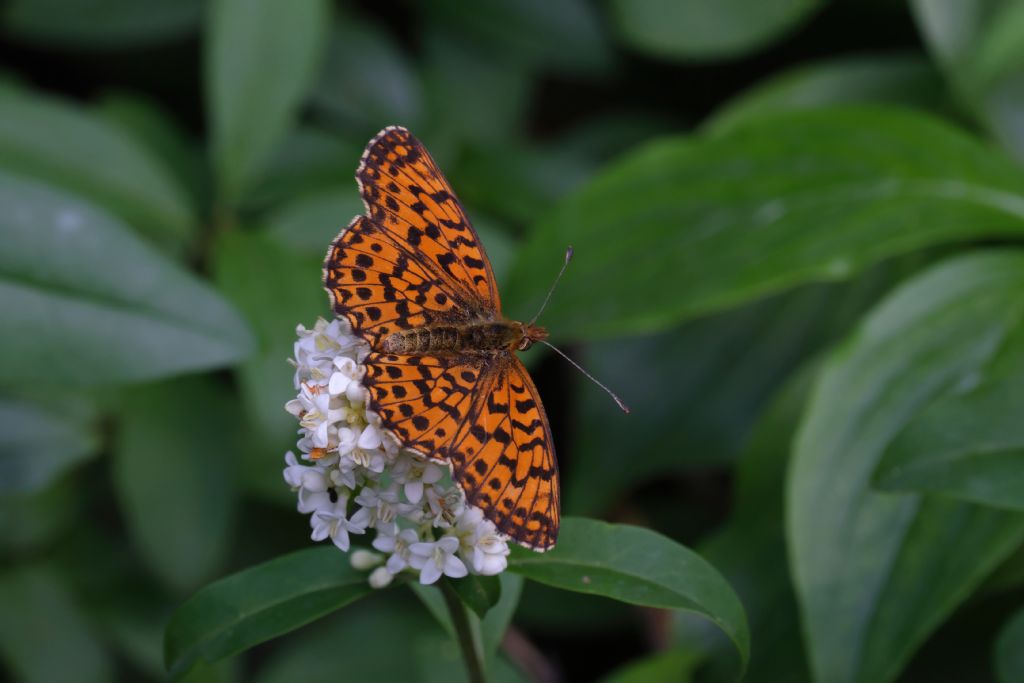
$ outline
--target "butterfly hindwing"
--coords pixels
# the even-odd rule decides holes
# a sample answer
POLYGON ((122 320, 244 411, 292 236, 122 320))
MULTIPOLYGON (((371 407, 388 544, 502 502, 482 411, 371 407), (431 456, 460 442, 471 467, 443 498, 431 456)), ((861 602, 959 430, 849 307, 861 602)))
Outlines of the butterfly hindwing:
POLYGON ((414 450, 426 457, 447 462, 449 444, 469 414, 481 383, 488 381, 485 369, 486 357, 478 355, 456 356, 415 356, 372 353, 363 361, 368 370, 364 382, 369 394, 368 408, 378 415, 384 427, 397 436, 404 447, 414 450))
POLYGON ((550 428, 537 390, 524 366, 510 351, 496 355, 487 369, 491 379, 482 390, 469 416, 448 448, 453 465, 453 477, 465 491, 467 502, 482 509, 486 518, 494 523, 499 531, 522 545, 538 550, 546 550, 555 544, 559 523, 559 480, 550 428))
POLYGON ((452 290, 464 292, 466 298, 476 299, 479 304, 496 314, 500 313, 500 298, 489 260, 463 208, 445 177, 422 144, 407 129, 393 126, 384 129, 367 146, 356 175, 369 216, 399 241, 415 249, 420 258, 431 265, 452 290))

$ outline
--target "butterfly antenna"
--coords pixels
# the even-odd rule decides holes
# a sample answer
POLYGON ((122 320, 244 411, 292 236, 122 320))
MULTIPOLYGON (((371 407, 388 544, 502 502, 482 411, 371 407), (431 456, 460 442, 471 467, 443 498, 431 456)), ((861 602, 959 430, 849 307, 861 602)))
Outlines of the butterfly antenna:
POLYGON ((593 382, 603 389, 616 403, 624 413, 630 413, 629 407, 612 391, 588 372, 569 356, 553 345, 544 340, 538 340, 553 350, 565 359, 593 382))
POLYGON ((549 290, 539 310, 529 323, 529 325, 533 325, 539 317, 546 307, 557 285, 565 271, 574 253, 572 246, 571 245, 567 247, 564 263, 549 290))

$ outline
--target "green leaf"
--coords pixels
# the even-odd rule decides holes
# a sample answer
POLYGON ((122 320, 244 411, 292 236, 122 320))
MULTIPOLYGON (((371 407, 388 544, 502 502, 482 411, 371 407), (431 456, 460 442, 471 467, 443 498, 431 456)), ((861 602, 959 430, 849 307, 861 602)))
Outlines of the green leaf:
POLYGON ((800 600, 812 671, 817 680, 882 683, 895 677, 917 647, 1024 538, 1024 516, 937 498, 877 493, 870 489, 870 476, 888 443, 926 404, 967 380, 988 362, 1020 318, 1024 304, 1024 255, 1008 251, 983 253, 953 259, 912 279, 873 310, 847 343, 830 358, 817 382, 797 439, 789 474, 787 524, 794 578, 800 600))
POLYGON ((565 507, 572 514, 598 515, 607 512, 621 496, 638 485, 668 473, 730 462, 739 454, 762 407, 797 364, 847 329, 859 314, 895 276, 896 267, 872 269, 850 284, 814 285, 684 325, 662 334, 588 345, 582 359, 584 366, 621 395, 633 411, 625 418, 605 394, 576 377, 575 383, 580 394, 579 425, 570 458, 576 465, 567 472, 563 486, 565 507), (623 452, 645 453, 627 468, 618 467, 623 452), (618 472, 613 478, 606 475, 613 469, 618 472))
POLYGON ((523 584, 522 577, 508 572, 504 572, 498 576, 500 583, 500 597, 481 621, 481 638, 484 655, 489 659, 495 657, 518 606, 523 584))
POLYGON ((258 351, 238 367, 243 403, 252 426, 253 443, 245 450, 245 467, 241 477, 250 488, 277 499, 288 495, 287 488, 281 485, 280 470, 284 452, 295 445, 297 425, 295 417, 284 410, 284 404, 295 397, 293 382, 294 370, 286 361, 292 356, 298 323, 312 328, 318 315, 330 316, 327 296, 321 285, 322 252, 313 257, 296 253, 277 244, 263 234, 236 231, 226 235, 216 246, 214 260, 214 276, 223 292, 233 301, 249 320, 258 338, 258 351))
POLYGON ((701 139, 671 139, 651 144, 608 168, 535 225, 513 268, 503 307, 510 311, 535 311, 544 297, 551 277, 541 274, 555 271, 566 244, 576 247, 576 258, 544 316, 557 337, 578 339, 664 329, 687 318, 731 306, 806 282, 846 279, 870 263, 927 246, 985 236, 1024 235, 1024 175, 1015 166, 951 126, 921 114, 896 109, 851 107, 779 114, 722 135, 701 139), (602 293, 600 307, 583 306, 596 292, 602 293))
POLYGON ((706 128, 717 133, 725 132, 767 115, 794 110, 809 109, 842 104, 885 103, 919 107, 924 110, 936 109, 943 100, 944 85, 935 67, 919 54, 906 54, 845 56, 798 66, 771 76, 728 101, 715 112, 705 124, 706 128))
POLYGON ((0 553, 9 556, 28 556, 45 548, 61 538, 73 524, 78 522, 83 514, 84 487, 72 477, 65 476, 39 493, 28 495, 13 495, 0 497, 0 553))
POLYGON ((195 235, 196 219, 186 192, 163 164, 121 129, 87 111, 56 99, 23 92, 0 91, 0 170, 33 177, 49 185, 60 187, 91 201, 116 214, 135 229, 161 244, 179 246, 195 235))
POLYGON ((516 549, 510 557, 509 569, 529 579, 566 590, 603 596, 632 604, 694 612, 711 620, 732 640, 744 666, 749 656, 749 637, 743 608, 730 587, 714 568, 691 550, 655 532, 639 527, 609 524, 589 519, 568 517, 562 520, 558 542, 552 551, 542 554, 516 549))
POLYGON ((323 256, 328 247, 338 234, 355 216, 365 214, 365 209, 354 180, 349 186, 305 195, 283 206, 267 220, 266 235, 279 244, 287 246, 296 251, 323 256))
POLYGON ((93 407, 84 402, 64 401, 41 403, 0 398, 0 495, 35 493, 48 486, 62 474, 94 455, 100 449, 100 436, 93 407))
POLYGON ((198 26, 203 4, 201 0, 11 0, 2 12, 2 23, 7 32, 21 39, 59 47, 85 48, 106 51, 116 48, 131 48, 180 38, 195 31, 198 26))
POLYGON ((429 23, 476 42, 487 54, 498 56, 504 60, 537 69, 552 70, 566 75, 595 76, 607 73, 613 62, 613 57, 597 8, 584 0, 563 0, 557 3, 550 3, 543 0, 482 0, 474 4, 474 11, 468 13, 460 0, 435 0, 422 8, 429 14, 429 23))
POLYGON ((173 174, 181 187, 187 190, 190 204, 194 206, 205 206, 209 204, 207 174, 205 166, 204 150, 200 150, 197 141, 190 138, 168 111, 152 101, 133 94, 119 91, 111 91, 104 94, 97 103, 97 109, 101 115, 135 138, 139 143, 156 154, 173 174))
POLYGON ((5 246, 0 251, 0 319, 4 320, 5 334, 0 337, 0 377, 6 383, 24 382, 74 384, 110 383, 148 379, 231 364, 247 356, 252 345, 248 330, 235 310, 206 284, 151 247, 110 216, 68 194, 0 172, 0 232, 5 246))
POLYGON ((372 592, 364 573, 352 569, 345 555, 332 546, 307 549, 285 555, 219 580, 201 589, 176 611, 168 626, 165 638, 165 663, 173 676, 181 675, 199 661, 211 663, 293 630, 340 608, 372 592))
POLYGON ((233 478, 239 458, 240 414, 234 394, 207 378, 195 377, 129 390, 123 395, 120 426, 113 452, 113 473, 116 492, 134 541, 153 573, 178 592, 190 591, 218 570, 230 548, 236 503, 233 478))
POLYGON ((909 422, 888 448, 875 473, 876 485, 887 490, 912 490, 947 494, 975 502, 1024 511, 1024 426, 1019 418, 1024 408, 1024 325, 989 365, 967 379, 964 387, 935 401, 909 422))
POLYGON ((207 58, 205 69, 206 90, 210 108, 208 115, 213 142, 213 158, 220 199, 228 203, 235 202, 257 177, 288 130, 317 72, 330 15, 327 0, 304 0, 284 4, 273 0, 216 0, 211 3, 208 17, 207 58))
POLYGON ((112 664, 59 574, 46 565, 28 565, 0 573, 0 653, 8 672, 23 683, 59 683, 65 681, 79 681, 83 683, 98 683, 114 680, 112 664), (59 647, 59 654, 55 654, 54 646, 59 647))
POLYGON ((475 614, 482 619, 488 614, 489 610, 497 604, 501 594, 501 585, 498 578, 493 576, 480 576, 471 574, 461 579, 449 581, 451 586, 465 605, 475 614))
POLYGON ((291 132, 278 148, 261 177, 246 197, 246 208, 261 210, 291 201, 299 201, 312 193, 337 192, 341 189, 339 182, 339 169, 351 168, 354 186, 354 174, 365 140, 361 137, 357 140, 349 140, 313 127, 299 127, 291 132))
POLYGON ((1017 611, 1002 629, 995 644, 994 665, 999 683, 1019 683, 1024 680, 1024 608, 1017 611))
POLYGON ((910 5, 922 36, 936 60, 945 70, 962 106, 988 128, 1010 153, 1018 159, 1024 158, 1024 136, 1019 125, 1024 91, 1024 5, 1014 0, 979 0, 967 3, 956 0, 913 0, 910 5))
POLYGON ((788 33, 826 3, 822 0, 777 0, 770 2, 755 0, 612 0, 610 4, 611 19, 623 40, 633 48, 657 57, 684 60, 708 60, 738 57, 764 47, 788 33))
POLYGON ((335 683, 369 681, 406 681, 417 683, 421 681, 419 667, 410 647, 421 637, 440 635, 438 627, 404 591, 377 591, 368 598, 291 635, 277 648, 271 651, 266 661, 252 679, 257 683, 335 683), (401 648, 401 656, 397 656, 396 647, 401 648))
POLYGON ((601 679, 601 683, 690 683, 700 662, 698 655, 693 652, 681 649, 672 649, 656 653, 627 664, 601 679))
POLYGON ((314 104, 356 130, 375 132, 387 125, 398 124, 415 127, 421 116, 423 107, 423 94, 411 62, 389 33, 374 24, 353 16, 343 16, 336 23, 330 35, 325 61, 313 97, 314 104))

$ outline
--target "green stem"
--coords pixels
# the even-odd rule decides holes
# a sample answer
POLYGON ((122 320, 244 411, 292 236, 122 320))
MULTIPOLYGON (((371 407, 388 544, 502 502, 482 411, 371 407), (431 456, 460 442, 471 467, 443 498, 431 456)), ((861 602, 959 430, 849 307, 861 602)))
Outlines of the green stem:
POLYGON ((467 670, 470 683, 486 683, 482 659, 482 651, 473 633, 466 609, 458 595, 447 579, 442 577, 439 582, 439 586, 448 608, 467 670))

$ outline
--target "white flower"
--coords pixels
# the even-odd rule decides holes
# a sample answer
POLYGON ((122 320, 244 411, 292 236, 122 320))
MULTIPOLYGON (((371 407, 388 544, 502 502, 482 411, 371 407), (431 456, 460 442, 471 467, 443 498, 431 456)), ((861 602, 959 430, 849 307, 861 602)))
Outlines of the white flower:
POLYGON ((361 534, 365 533, 366 526, 358 522, 355 517, 348 519, 346 514, 347 498, 340 495, 338 499, 331 507, 320 509, 313 514, 310 521, 313 530, 311 536, 314 541, 320 541, 329 537, 340 550, 347 551, 350 546, 349 533, 361 534))
POLYGON ((331 504, 328 490, 331 484, 327 470, 318 467, 299 464, 294 454, 290 450, 285 457, 287 466, 283 473, 284 479, 294 491, 298 491, 298 511, 305 513, 313 512, 331 504))
POLYGON ((459 546, 459 540, 450 536, 446 536, 435 542, 421 542, 412 544, 409 549, 410 553, 410 565, 414 568, 420 570, 420 584, 427 585, 435 583, 443 574, 453 578, 460 578, 466 576, 468 571, 465 565, 455 554, 459 546))
POLYGON ((311 537, 318 541, 328 539, 345 552, 351 547, 350 535, 373 531, 372 545, 377 552, 354 549, 350 561, 358 570, 373 570, 368 577, 371 587, 387 587, 400 572, 418 572, 421 583, 435 583, 441 575, 458 578, 468 574, 498 574, 507 567, 508 545, 479 509, 466 505, 463 490, 445 476, 445 467, 404 449, 395 434, 384 427, 378 415, 367 409, 366 367, 363 363, 370 350, 367 343, 355 335, 346 321, 318 319, 312 330, 298 325, 294 356, 296 397, 284 406, 299 422, 297 445, 304 463, 291 451, 285 457, 284 480, 297 495, 299 512, 310 514, 311 537), (354 513, 349 516, 348 504, 354 496, 354 513))
POLYGON ((423 497, 424 491, 424 484, 434 484, 441 480, 444 472, 441 467, 436 464, 413 456, 407 453, 403 453, 396 460, 392 468, 392 480, 403 485, 405 495, 411 503, 419 503, 423 497))
POLYGON ((373 542, 373 547, 382 552, 391 554, 386 564, 387 571, 396 575, 410 565, 409 549, 412 544, 417 543, 421 540, 414 529, 405 529, 396 534, 394 527, 390 531, 379 530, 376 538, 373 542))

